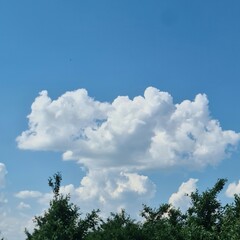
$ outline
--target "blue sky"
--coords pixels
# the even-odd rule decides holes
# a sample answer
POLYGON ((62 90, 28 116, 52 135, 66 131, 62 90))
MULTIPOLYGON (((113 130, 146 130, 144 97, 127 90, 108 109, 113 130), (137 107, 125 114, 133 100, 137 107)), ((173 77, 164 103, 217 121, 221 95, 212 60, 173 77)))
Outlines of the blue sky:
POLYGON ((240 30, 239 1, 143 1, 139 0, 125 1, 76 1, 52 0, 32 1, 0 0, 0 64, 1 114, 0 123, 1 133, 0 142, 1 158, 0 162, 1 208, 0 228, 4 235, 12 240, 19 239, 19 233, 26 224, 31 229, 31 217, 42 212, 46 207, 49 200, 47 178, 58 171, 63 173, 63 192, 70 192, 83 212, 102 205, 105 214, 123 207, 132 210, 135 199, 139 199, 137 208, 141 209, 141 201, 156 206, 162 202, 170 202, 184 208, 183 203, 187 202, 182 193, 197 188, 204 189, 213 185, 218 178, 225 177, 229 180, 222 196, 222 201, 231 201, 232 192, 240 192, 239 181, 239 154, 238 147, 240 127, 239 96, 240 62, 240 30), (198 156, 194 151, 199 145, 204 146, 207 153, 205 157, 192 159, 189 155, 198 156), (64 151, 69 159, 73 153, 73 161, 62 161, 64 151), (188 136, 189 145, 181 146, 179 143, 188 136), (28 114, 35 128, 29 128, 28 114), (173 150, 179 153, 172 157, 167 154, 173 150), (75 140, 67 141, 70 131, 75 140), (227 156, 223 153, 230 149, 235 149, 227 156), (213 119, 218 120, 221 128, 216 122, 209 124, 213 119), (136 101, 131 101, 137 96, 143 96, 136 101), (45 89, 48 93, 48 98, 46 93, 38 96, 45 89), (35 112, 30 109, 35 102, 35 112), (163 111, 160 106, 167 104, 163 111), (129 100, 118 96, 128 96, 129 100), (93 179, 97 180, 98 184, 93 184, 93 179), (48 104, 42 104, 47 98, 48 104), (175 119, 174 125, 169 119, 175 119), (183 125, 189 120, 189 126, 183 125), (21 138, 23 131, 27 135, 21 138), (46 137, 42 144, 41 137, 46 137), (198 95, 198 101, 193 99, 198 95), (171 194, 178 191, 178 195, 171 194))

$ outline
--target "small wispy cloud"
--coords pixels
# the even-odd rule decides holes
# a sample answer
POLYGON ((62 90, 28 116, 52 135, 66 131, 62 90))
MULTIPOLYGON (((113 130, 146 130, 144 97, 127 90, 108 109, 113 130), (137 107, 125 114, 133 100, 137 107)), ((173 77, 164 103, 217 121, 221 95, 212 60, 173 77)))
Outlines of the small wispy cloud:
POLYGON ((0 188, 1 188, 5 187, 5 183, 7 172, 7 170, 5 164, 1 163, 0 164, 0 188))
POLYGON ((21 191, 15 194, 15 197, 22 199, 33 198, 38 198, 42 196, 42 193, 38 191, 34 191, 24 190, 25 191, 21 191))
POLYGON ((31 206, 30 205, 23 202, 20 202, 18 206, 16 207, 20 210, 27 209, 31 209, 31 206))

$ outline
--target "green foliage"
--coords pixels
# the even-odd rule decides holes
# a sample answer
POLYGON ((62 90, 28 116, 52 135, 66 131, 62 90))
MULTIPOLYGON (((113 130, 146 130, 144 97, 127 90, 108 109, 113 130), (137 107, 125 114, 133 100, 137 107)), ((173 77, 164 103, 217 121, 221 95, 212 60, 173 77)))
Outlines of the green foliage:
POLYGON ((70 202, 70 195, 65 196, 60 193, 61 174, 57 173, 53 177, 49 179, 49 185, 52 189, 53 193, 53 198, 50 202, 49 209, 41 216, 35 217, 35 228, 32 234, 26 230, 27 240, 240 240, 240 196, 236 195, 233 203, 223 206, 217 197, 222 190, 226 182, 226 179, 219 179, 213 187, 201 193, 197 190, 190 195, 191 205, 185 214, 169 204, 163 204, 156 208, 152 208, 144 205, 141 214, 143 222, 136 222, 123 210, 119 213, 111 213, 109 217, 105 220, 99 217, 99 211, 93 211, 86 215, 84 219, 80 218, 79 208, 70 202))
POLYGON ((213 188, 207 190, 200 194, 198 190, 194 192, 190 195, 192 203, 192 206, 188 209, 187 214, 186 228, 185 232, 187 233, 189 239, 195 239, 193 240, 202 239, 219 239, 224 209, 221 205, 220 201, 217 198, 217 196, 224 186, 226 182, 226 179, 219 179, 213 188))
POLYGON ((97 230, 87 235, 86 240, 110 240, 108 239, 115 240, 143 240, 144 238, 142 237, 141 230, 138 223, 135 223, 135 221, 131 219, 129 215, 126 214, 124 210, 123 210, 119 213, 116 214, 112 212, 110 217, 108 217, 106 221, 101 220, 101 223, 97 230))
POLYGON ((174 209, 170 204, 163 204, 157 209, 153 209, 149 207, 146 206, 145 205, 141 214, 145 219, 145 221, 143 225, 143 232, 146 240, 158 240, 162 239, 169 240, 175 240, 180 239, 178 240, 184 239, 184 237, 182 231, 183 226, 184 216, 178 209, 174 209))
POLYGON ((239 195, 235 195, 233 203, 225 207, 225 212, 223 217, 221 233, 222 239, 227 240, 239 240, 240 238, 240 197, 239 195))
POLYGON ((79 208, 70 202, 70 195, 65 196, 60 193, 60 186, 62 178, 60 173, 58 173, 53 176, 54 177, 49 179, 49 185, 52 189, 54 195, 52 200, 51 200, 49 209, 41 216, 37 216, 34 221, 36 226, 33 233, 29 233, 26 229, 27 240, 79 240, 83 239, 89 229, 94 229, 94 225, 98 216, 96 211, 94 211, 90 214, 87 215, 85 219, 80 219, 79 208))
POLYGON ((54 199, 57 199, 59 196, 60 187, 62 179, 62 177, 60 173, 59 172, 55 174, 54 175, 52 179, 51 176, 48 180, 48 184, 50 188, 51 186, 54 195, 54 199))
MULTIPOLYGON (((145 234, 147 240, 158 240, 162 239, 169 240, 214 240, 221 239, 221 231, 223 223, 224 209, 217 198, 217 196, 224 186, 226 182, 226 179, 219 179, 213 188, 207 190, 200 194, 198 190, 190 195, 192 205, 188 210, 186 214, 181 213, 181 211, 168 204, 163 204, 157 209, 153 209, 144 205, 142 215, 146 220, 143 225, 143 231, 145 234)), ((240 210, 240 202, 239 205, 240 210)))

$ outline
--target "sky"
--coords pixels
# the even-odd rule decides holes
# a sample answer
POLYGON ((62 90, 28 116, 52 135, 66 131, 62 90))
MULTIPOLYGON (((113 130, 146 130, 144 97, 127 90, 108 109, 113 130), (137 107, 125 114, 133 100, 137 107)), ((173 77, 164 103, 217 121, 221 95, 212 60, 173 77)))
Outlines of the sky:
POLYGON ((51 192, 48 186, 48 178, 60 171, 63 177, 61 192, 65 194, 70 193, 74 203, 78 205, 83 213, 99 208, 103 217, 124 207, 136 220, 143 203, 153 207, 168 202, 185 211, 190 203, 185 194, 199 189, 201 191, 214 185, 218 178, 227 178, 228 182, 219 197, 223 203, 232 202, 234 193, 240 193, 239 156, 240 126, 239 95, 240 83, 240 17, 239 12, 240 2, 236 0, 229 1, 143 0, 100 0, 81 1, 77 0, 43 0, 39 1, 25 0, 0 0, 0 100, 1 106, 0 129, 0 229, 4 237, 13 240, 25 240, 24 228, 33 229, 32 217, 44 213, 51 198, 51 192))

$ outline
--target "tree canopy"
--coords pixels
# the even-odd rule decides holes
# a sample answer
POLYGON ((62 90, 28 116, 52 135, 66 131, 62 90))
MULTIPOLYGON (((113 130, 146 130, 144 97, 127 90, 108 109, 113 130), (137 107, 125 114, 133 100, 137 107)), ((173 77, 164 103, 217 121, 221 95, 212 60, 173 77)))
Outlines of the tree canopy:
POLYGON ((84 220, 80 218, 79 208, 77 206, 70 202, 70 195, 63 196, 60 192, 60 186, 62 178, 61 174, 59 172, 52 177, 54 178, 49 178, 48 184, 52 188, 53 194, 53 198, 50 202, 49 209, 41 216, 36 216, 34 220, 36 226, 32 234, 29 231, 25 230, 27 236, 27 240, 82 240, 85 236, 89 230, 94 229, 98 216, 96 211, 92 211, 89 215, 88 213, 84 220))
POLYGON ((189 195, 191 201, 191 205, 186 212, 182 212, 169 204, 161 204, 158 208, 154 208, 144 205, 141 213, 142 221, 137 221, 133 219, 123 210, 118 213, 110 213, 109 217, 105 219, 101 218, 98 210, 94 210, 83 218, 79 212, 80 208, 70 202, 70 195, 64 195, 60 193, 61 181, 63 177, 58 173, 48 180, 48 184, 52 188, 53 196, 48 209, 42 216, 35 217, 35 227, 32 233, 26 231, 27 240, 122 240, 240 240, 240 196, 235 195, 234 202, 223 207, 217 196, 222 190, 227 180, 225 179, 219 179, 213 187, 201 193, 197 190, 189 195))

